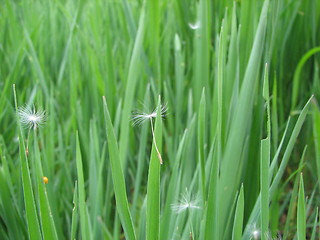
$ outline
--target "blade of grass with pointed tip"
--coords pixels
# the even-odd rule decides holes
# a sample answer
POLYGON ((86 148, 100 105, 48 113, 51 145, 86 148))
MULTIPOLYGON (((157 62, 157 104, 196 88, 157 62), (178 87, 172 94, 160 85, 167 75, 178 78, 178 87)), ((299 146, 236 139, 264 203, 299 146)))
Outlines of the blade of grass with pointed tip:
POLYGON ((249 61, 246 70, 234 115, 235 116, 231 124, 230 133, 227 140, 220 171, 219 188, 219 215, 221 224, 220 227, 221 231, 220 236, 224 227, 224 232, 231 232, 231 229, 225 229, 230 213, 229 209, 235 196, 236 191, 240 183, 240 174, 236 174, 243 171, 242 170, 240 158, 245 142, 247 129, 252 116, 252 111, 254 94, 253 90, 257 84, 256 82, 258 77, 258 67, 260 63, 262 55, 264 38, 266 29, 268 7, 269 1, 267 0, 264 3, 261 13, 258 27, 256 33, 254 43, 251 52, 249 61))
POLYGON ((161 152, 162 146, 162 128, 161 105, 161 100, 159 95, 157 107, 157 116, 155 122, 155 127, 153 139, 153 144, 150 158, 148 178, 147 189, 147 199, 146 222, 146 240, 158 240, 160 233, 160 168, 161 164, 160 163, 159 155, 156 148, 161 152))
MULTIPOLYGON (((296 200, 298 195, 299 183, 300 178, 298 174, 297 174, 295 178, 295 179, 291 193, 290 201, 288 207, 287 206, 287 211, 286 222, 284 227, 283 234, 284 238, 287 238, 289 233, 290 233, 290 227, 291 221, 292 221, 296 211, 296 200)), ((307 145, 304 149, 303 153, 300 160, 299 167, 298 169, 302 169, 300 171, 302 170, 304 164, 305 154, 306 156, 307 145)), ((289 177, 287 181, 290 179, 289 177)))
MULTIPOLYGON (((26 151, 24 141, 24 137, 21 126, 19 117, 17 115, 17 120, 19 132, 19 150, 21 169, 22 176, 23 190, 25 206, 27 220, 28 230, 29 239, 40 240, 42 239, 41 234, 37 213, 35 202, 32 185, 31 180, 29 167, 28 163, 28 159, 26 155, 26 151)), ((16 112, 18 110, 17 99, 16 94, 15 85, 13 85, 13 89, 16 112)))
POLYGON ((300 184, 298 196, 297 217, 297 232, 298 240, 305 240, 306 238, 306 215, 305 202, 304 187, 303 180, 303 176, 301 173, 300 180, 300 184))
MULTIPOLYGON (((275 192, 279 185, 281 179, 283 175, 291 154, 296 140, 299 134, 308 112, 309 107, 311 100, 314 97, 312 96, 306 104, 302 110, 299 116, 291 135, 283 156, 282 161, 278 170, 269 189, 269 195, 271 199, 275 193, 275 192)), ((256 203, 251 213, 242 239, 245 240, 250 237, 250 228, 248 227, 257 221, 260 215, 259 210, 260 212, 260 202, 261 194, 257 199, 256 203)), ((280 152, 284 138, 286 134, 284 134, 278 149, 276 153, 270 166, 269 173, 269 182, 271 180, 275 166, 278 160, 278 156, 280 152)), ((286 127, 285 133, 288 131, 286 127)))
POLYGON ((206 0, 200 0, 197 11, 198 17, 197 21, 199 21, 200 27, 195 30, 194 39, 194 55, 193 59, 195 68, 194 67, 194 71, 193 91, 195 103, 195 106, 198 107, 200 101, 202 88, 208 86, 209 79, 210 55, 211 48, 210 41, 210 20, 209 22, 210 14, 210 1, 206 0))
POLYGON ((234 221, 232 237, 232 240, 241 240, 242 234, 243 223, 244 209, 244 196, 243 185, 241 185, 240 193, 239 194, 236 209, 234 221))
POLYGON ((290 138, 288 144, 278 171, 274 179, 270 188, 270 194, 271 196, 278 186, 283 175, 286 167, 287 165, 292 151, 296 140, 299 134, 307 114, 309 109, 310 103, 313 97, 312 95, 302 110, 299 116, 290 138))
POLYGON ((106 129, 108 143, 110 163, 111 165, 111 170, 114 189, 116 200, 117 211, 119 215, 121 223, 125 233, 126 239, 131 240, 135 240, 136 238, 131 217, 129 210, 125 182, 122 168, 120 160, 120 155, 114 131, 105 97, 103 97, 104 110, 106 129))

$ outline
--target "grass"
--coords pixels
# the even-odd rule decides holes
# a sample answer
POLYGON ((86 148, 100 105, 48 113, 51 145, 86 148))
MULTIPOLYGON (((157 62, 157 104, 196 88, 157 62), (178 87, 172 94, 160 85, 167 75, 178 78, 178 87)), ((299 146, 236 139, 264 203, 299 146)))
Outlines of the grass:
POLYGON ((207 0, 191 1, 176 0, 152 1, 90 1, 60 0, 43 2, 2 0, 0 12, 0 156, 0 239, 128 239, 132 240, 193 239, 316 239, 320 237, 319 229, 320 125, 319 32, 320 6, 317 0, 211 1, 207 0), (22 107, 32 106, 47 111, 45 124, 26 126, 17 112, 22 107), (136 112, 143 112, 141 124, 134 125, 136 112), (166 104, 168 111, 163 113, 161 104, 166 104))

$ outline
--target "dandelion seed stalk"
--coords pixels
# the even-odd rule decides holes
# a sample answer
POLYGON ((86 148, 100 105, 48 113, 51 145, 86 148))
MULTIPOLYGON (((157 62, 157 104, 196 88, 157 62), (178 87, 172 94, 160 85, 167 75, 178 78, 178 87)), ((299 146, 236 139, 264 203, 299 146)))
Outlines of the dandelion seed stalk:
POLYGON ((158 149, 156 141, 153 127, 153 122, 151 117, 150 119, 151 127, 153 139, 154 141, 154 145, 157 152, 160 163, 162 166, 163 162, 162 157, 158 149))
MULTIPOLYGON (((158 148, 154 132, 153 121, 152 119, 156 117, 157 115, 157 108, 151 113, 140 113, 138 112, 132 116, 131 120, 133 123, 133 125, 140 125, 146 121, 150 120, 152 135, 155 148, 157 152, 158 158, 160 162, 161 166, 163 164, 163 160, 160 152, 158 148)), ((161 105, 160 111, 161 113, 161 117, 165 117, 168 109, 167 110, 167 106, 164 104, 165 105, 161 105)))

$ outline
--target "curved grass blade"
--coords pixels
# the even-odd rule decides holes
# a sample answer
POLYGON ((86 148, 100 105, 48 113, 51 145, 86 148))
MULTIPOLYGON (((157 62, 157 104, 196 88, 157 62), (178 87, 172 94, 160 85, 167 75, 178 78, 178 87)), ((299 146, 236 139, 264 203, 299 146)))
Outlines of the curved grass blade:
POLYGON ((117 142, 114 131, 105 97, 103 97, 104 110, 106 129, 108 144, 111 169, 113 183, 116 201, 117 207, 117 211, 119 215, 121 223, 125 233, 126 239, 131 240, 135 240, 136 238, 131 217, 129 210, 127 197, 124 177, 120 160, 119 150, 118 149, 117 142))
POLYGON ((299 62, 296 69, 294 74, 293 85, 292 93, 291 108, 291 112, 295 108, 297 103, 300 79, 300 74, 305 63, 311 56, 318 52, 320 52, 320 47, 315 47, 310 50, 305 54, 303 56, 299 62))

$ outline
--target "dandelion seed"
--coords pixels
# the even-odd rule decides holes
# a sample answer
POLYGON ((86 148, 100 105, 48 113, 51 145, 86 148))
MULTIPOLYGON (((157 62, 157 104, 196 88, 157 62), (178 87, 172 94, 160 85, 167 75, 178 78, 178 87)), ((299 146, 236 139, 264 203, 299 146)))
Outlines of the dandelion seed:
POLYGON ((195 30, 200 28, 201 26, 201 25, 200 21, 198 21, 194 23, 190 23, 188 24, 191 29, 195 30))
MULTIPOLYGON (((156 107, 153 112, 149 113, 147 113, 135 112, 132 117, 131 120, 133 123, 132 123, 134 126, 143 124, 143 123, 147 121, 152 120, 152 118, 156 118, 158 109, 156 107)), ((164 104, 160 106, 161 117, 164 118, 167 114, 168 109, 166 104, 164 104)))
MULTIPOLYGON (((152 119, 157 117, 157 108, 151 113, 141 113, 137 112, 132 116, 131 120, 133 123, 133 125, 140 125, 145 122, 148 121, 150 121, 153 139, 154 141, 154 145, 157 152, 158 158, 160 162, 161 166, 163 163, 162 157, 158 148, 157 145, 154 133, 153 123, 152 119)), ((166 116, 168 108, 167 108, 166 104, 160 106, 160 113, 162 118, 166 116)))
POLYGON ((178 203, 171 204, 171 207, 172 211, 178 214, 179 214, 185 211, 185 210, 200 209, 202 208, 199 205, 198 207, 199 200, 200 199, 196 197, 193 200, 191 195, 186 189, 186 191, 182 196, 178 203))
POLYGON ((26 150, 25 149, 27 157, 29 153, 28 146, 29 138, 31 129, 35 130, 39 128, 41 125, 45 123, 46 119, 46 115, 45 111, 40 110, 36 110, 34 106, 33 106, 32 110, 29 106, 24 106, 26 107, 20 107, 17 112, 17 114, 21 123, 22 124, 26 126, 29 129, 27 138, 26 143, 27 143, 26 150))
POLYGON ((46 115, 45 111, 37 110, 36 110, 34 106, 32 109, 28 106, 24 106, 26 107, 20 107, 18 110, 18 115, 22 124, 26 126, 30 129, 36 129, 41 125, 45 123, 46 119, 46 115))

